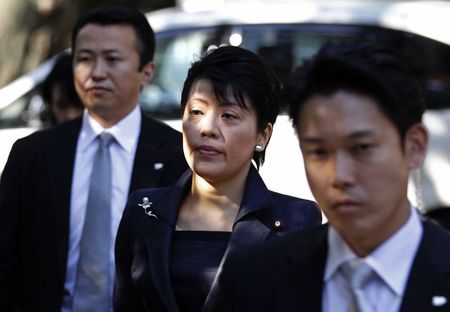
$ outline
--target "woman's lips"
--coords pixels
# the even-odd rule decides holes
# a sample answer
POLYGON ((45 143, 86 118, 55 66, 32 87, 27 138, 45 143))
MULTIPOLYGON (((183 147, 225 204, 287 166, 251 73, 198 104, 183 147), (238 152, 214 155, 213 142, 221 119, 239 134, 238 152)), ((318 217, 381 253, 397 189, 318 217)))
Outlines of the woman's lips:
POLYGON ((215 156, 221 153, 219 150, 211 146, 202 145, 197 148, 197 152, 198 151, 200 155, 205 156, 212 157, 210 156, 215 156))

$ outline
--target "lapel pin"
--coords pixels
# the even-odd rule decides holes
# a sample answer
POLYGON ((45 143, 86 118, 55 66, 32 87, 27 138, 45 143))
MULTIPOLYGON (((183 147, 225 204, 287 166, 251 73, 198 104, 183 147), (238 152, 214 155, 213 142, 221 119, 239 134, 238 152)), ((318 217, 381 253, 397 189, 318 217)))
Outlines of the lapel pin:
POLYGON ((158 217, 154 214, 153 214, 151 210, 148 210, 148 208, 150 208, 152 204, 152 202, 150 202, 148 197, 144 197, 141 204, 138 204, 138 206, 142 207, 147 215, 155 218, 158 219, 158 217))
POLYGON ((440 307, 446 304, 447 302, 447 298, 443 296, 433 296, 432 299, 432 305, 436 307, 440 307))
POLYGON ((159 170, 163 168, 164 166, 164 164, 162 163, 155 163, 154 165, 154 169, 157 170, 159 170))
POLYGON ((276 231, 282 231, 284 227, 284 224, 281 222, 283 221, 277 220, 273 223, 273 229, 276 231))

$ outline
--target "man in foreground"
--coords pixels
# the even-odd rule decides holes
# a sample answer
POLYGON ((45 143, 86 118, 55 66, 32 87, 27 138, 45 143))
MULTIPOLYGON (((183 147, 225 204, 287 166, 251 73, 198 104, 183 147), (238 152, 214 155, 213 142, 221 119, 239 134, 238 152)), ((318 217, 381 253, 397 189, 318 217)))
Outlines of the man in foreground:
POLYGON ((371 43, 353 43, 340 45, 327 45, 295 72, 290 91, 291 117, 299 139, 308 181, 315 198, 330 223, 307 232, 296 233, 276 241, 239 251, 230 257, 224 268, 220 284, 221 294, 214 311, 450 311, 450 233, 423 219, 406 198, 409 171, 421 165, 426 153, 427 133, 421 120, 424 109, 417 84, 408 70, 390 51, 371 43))

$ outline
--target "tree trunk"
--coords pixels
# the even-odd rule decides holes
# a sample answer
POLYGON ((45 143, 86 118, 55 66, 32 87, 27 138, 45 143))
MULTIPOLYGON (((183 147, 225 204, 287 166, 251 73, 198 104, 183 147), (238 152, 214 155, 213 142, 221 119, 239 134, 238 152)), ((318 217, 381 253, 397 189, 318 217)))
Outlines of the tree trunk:
POLYGON ((31 70, 48 58, 70 46, 70 37, 71 29, 77 18, 79 13, 103 5, 125 5, 143 10, 145 12, 175 5, 174 0, 100 0, 96 1, 86 0, 0 0, 0 36, 2 43, 0 49, 0 88, 6 84, 21 75, 31 70))

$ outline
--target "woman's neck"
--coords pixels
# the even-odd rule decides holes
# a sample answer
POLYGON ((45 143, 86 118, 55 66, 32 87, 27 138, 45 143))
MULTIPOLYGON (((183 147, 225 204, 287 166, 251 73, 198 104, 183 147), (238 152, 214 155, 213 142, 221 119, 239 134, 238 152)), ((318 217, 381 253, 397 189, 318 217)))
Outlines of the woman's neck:
POLYGON ((247 174, 238 176, 231 180, 212 183, 198 176, 194 173, 192 179, 192 184, 190 192, 187 195, 180 209, 177 222, 178 227, 184 230, 231 231, 239 209, 244 193, 247 174))

